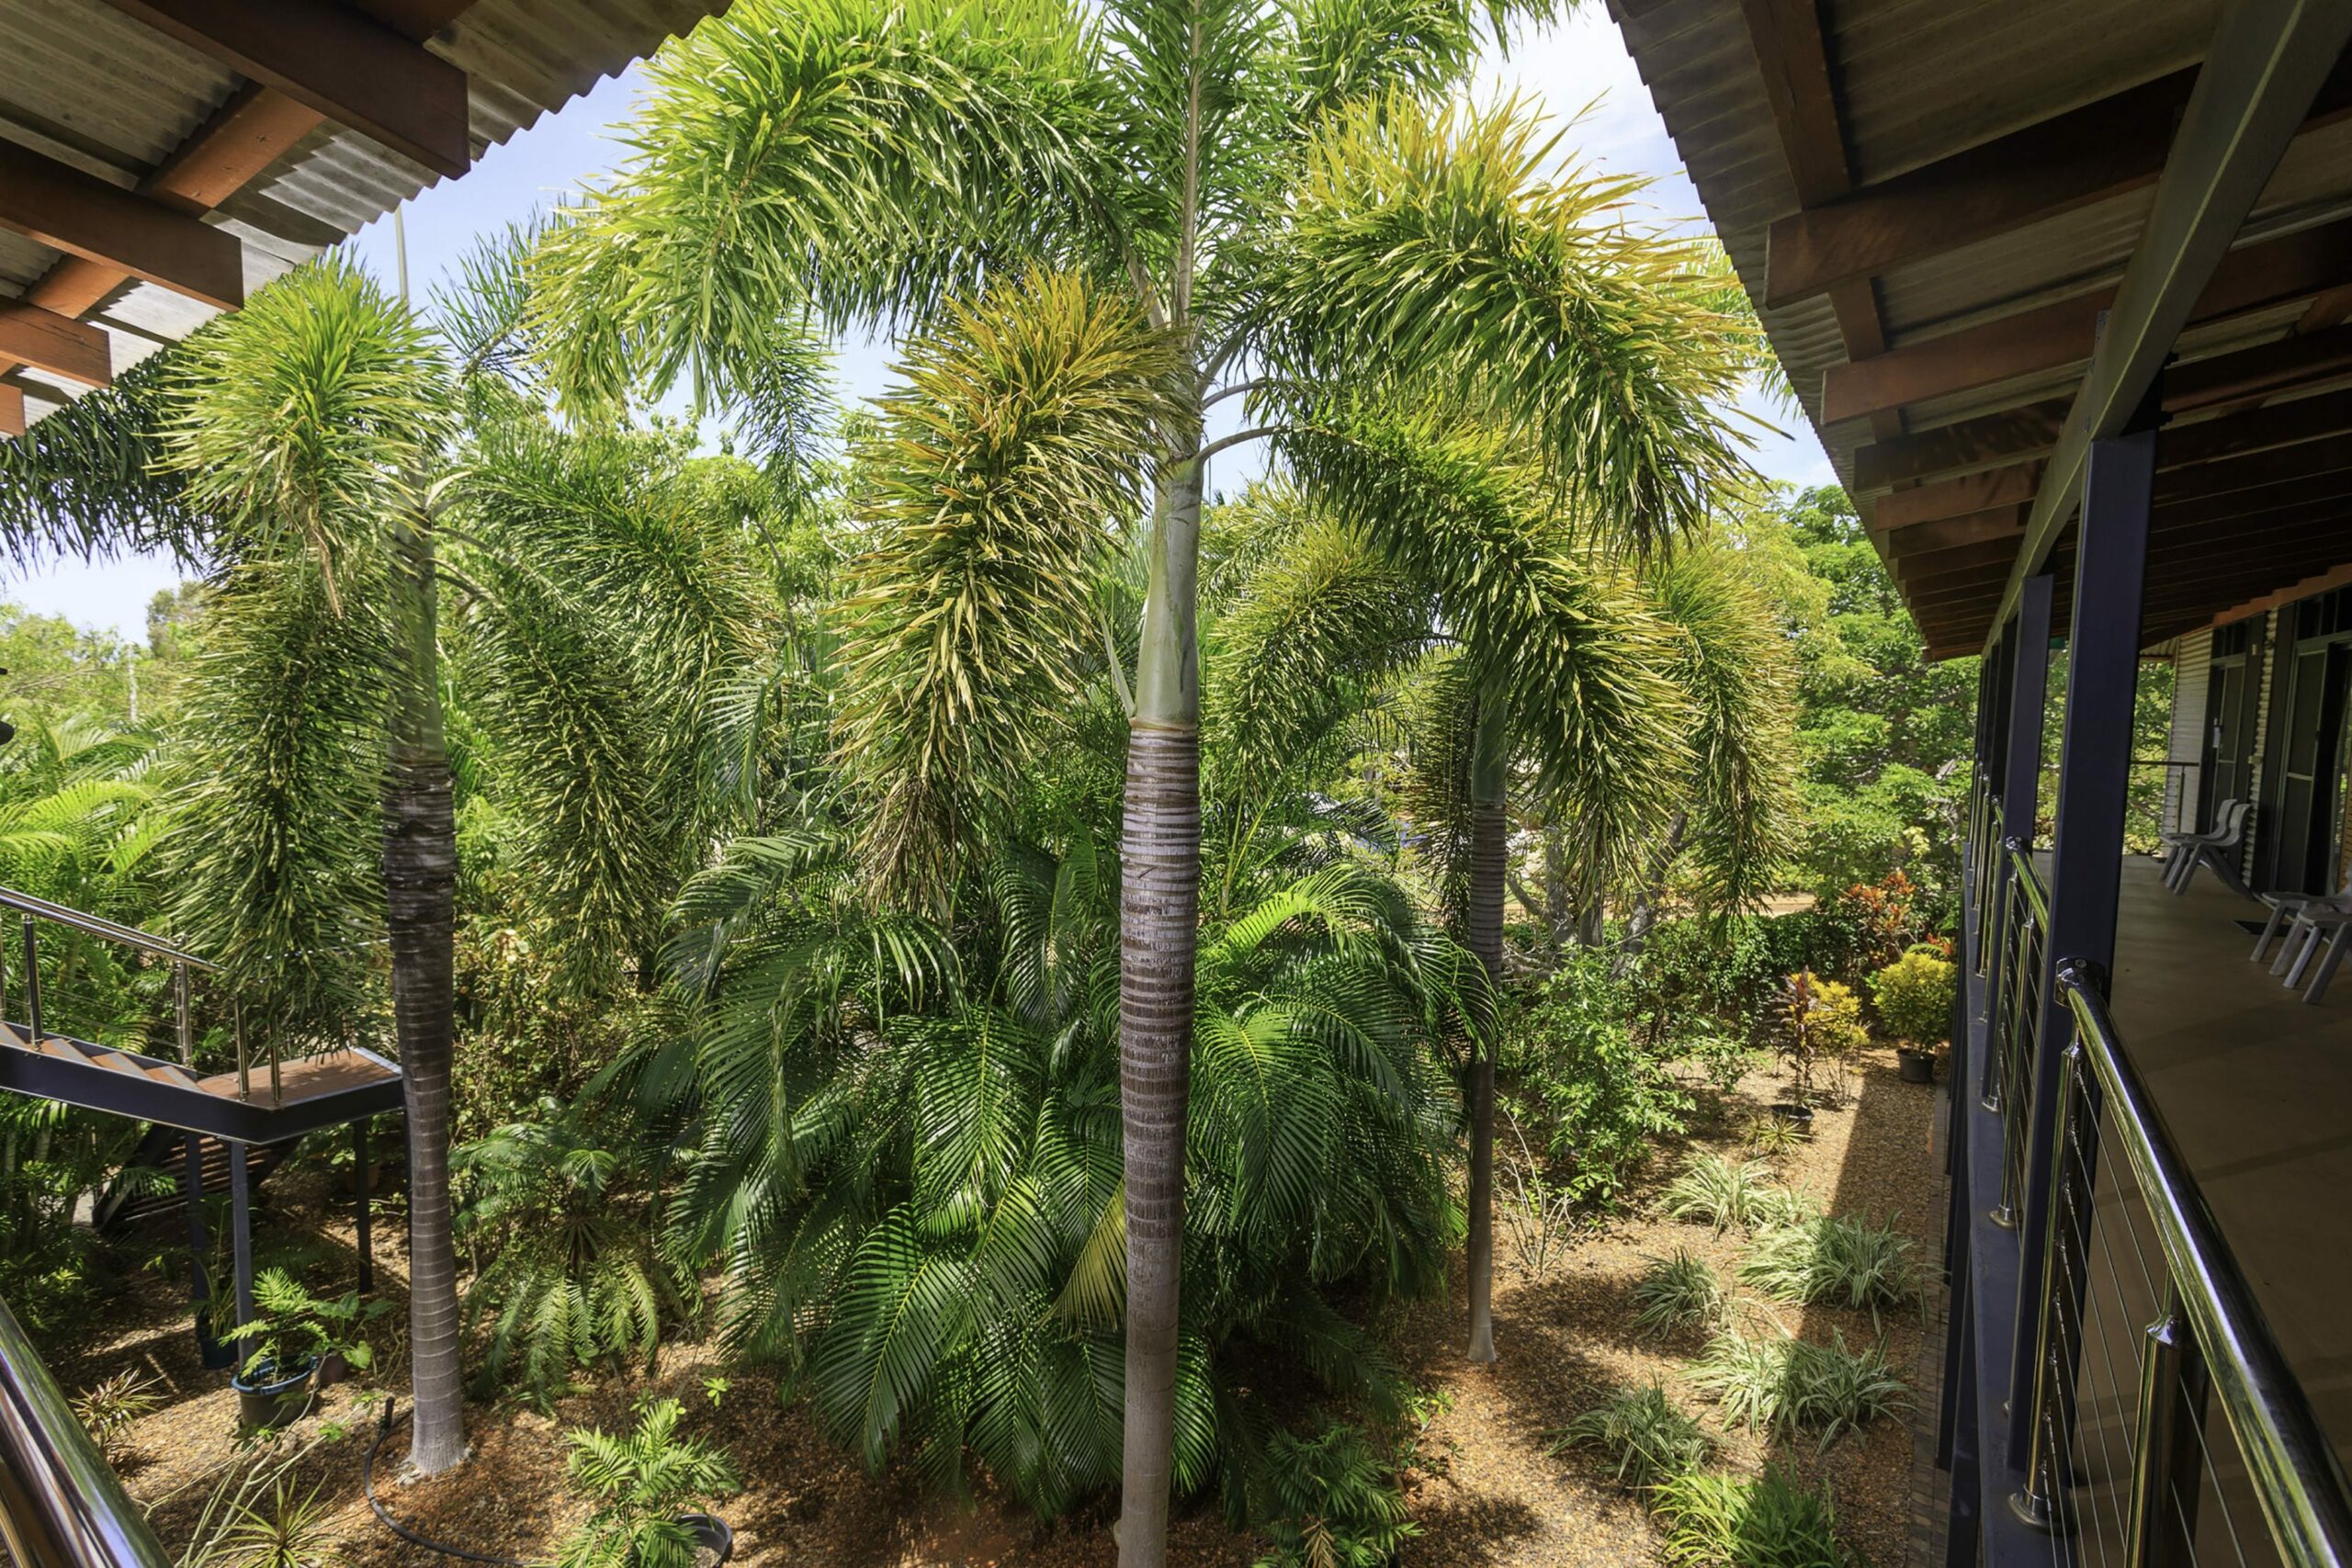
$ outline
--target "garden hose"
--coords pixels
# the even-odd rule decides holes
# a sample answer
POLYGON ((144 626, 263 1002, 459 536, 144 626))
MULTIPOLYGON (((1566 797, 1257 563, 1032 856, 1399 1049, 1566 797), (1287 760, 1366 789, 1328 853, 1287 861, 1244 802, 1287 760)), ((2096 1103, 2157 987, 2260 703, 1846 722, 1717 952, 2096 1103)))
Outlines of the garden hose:
POLYGON ((363 1491, 377 1518, 403 1540, 440 1554, 500 1568, 540 1568, 542 1566, 506 1557, 478 1552, 435 1541, 397 1521, 378 1499, 372 1488, 372 1467, 395 1419, 397 1400, 388 1398, 379 1422, 379 1430, 363 1461, 363 1491))

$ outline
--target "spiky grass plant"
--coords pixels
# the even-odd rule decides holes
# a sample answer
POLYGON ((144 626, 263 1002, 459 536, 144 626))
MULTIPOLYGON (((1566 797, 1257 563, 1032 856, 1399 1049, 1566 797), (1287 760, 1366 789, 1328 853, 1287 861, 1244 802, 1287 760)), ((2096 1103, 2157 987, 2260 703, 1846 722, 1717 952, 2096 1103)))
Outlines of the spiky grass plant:
POLYGON ((1745 1209, 1744 1224, 1755 1231, 1804 1224, 1817 1217, 1821 1212, 1817 1200, 1808 1190, 1774 1184, 1763 1187, 1754 1194, 1745 1209))
POLYGON ((1759 1157, 1771 1159, 1795 1153, 1808 1142, 1808 1134, 1797 1122, 1778 1115, 1767 1114, 1749 1119, 1746 1128, 1746 1142, 1750 1152, 1759 1157))
POLYGON ((131 1453, 130 1430, 136 1420, 158 1407, 162 1399, 153 1390, 156 1380, 128 1370, 107 1378, 74 1398, 72 1411, 89 1433, 108 1465, 119 1468, 131 1453))
POLYGON ((1638 1332, 1661 1338, 1685 1328, 1720 1326, 1725 1320, 1729 1304, 1721 1278, 1711 1264, 1680 1247, 1668 1257, 1645 1256, 1643 1273, 1632 1290, 1636 1310, 1632 1322, 1638 1332))
POLYGON ((1670 1568, 1844 1568, 1853 1560, 1838 1539, 1834 1500, 1826 1486, 1807 1487, 1785 1465, 1775 1463, 1758 1479, 1693 1471, 1670 1478, 1656 1491, 1653 1508, 1668 1532, 1660 1553, 1670 1568))
POLYGON ((1866 1219, 1833 1216, 1791 1224, 1767 1226, 1757 1235, 1738 1269, 1739 1279, 1774 1299, 1793 1303, 1831 1303, 1876 1311, 1912 1300, 1917 1289, 1908 1256, 1914 1241, 1895 1231, 1891 1224, 1874 1224, 1866 1219))
POLYGON ((1849 1349, 1840 1332, 1827 1344, 1806 1341, 1783 1332, 1756 1339, 1729 1330, 1715 1337, 1690 1372, 1692 1382, 1720 1404, 1726 1423, 1776 1438, 1813 1435, 1825 1448, 1843 1433, 1907 1406, 1908 1384, 1890 1369, 1883 1342, 1859 1351, 1849 1349))
POLYGON ((1673 1219, 1707 1224, 1717 1233, 1751 1223, 1751 1213, 1760 1195, 1772 1187, 1770 1170, 1760 1159, 1736 1162, 1718 1156, 1704 1153, 1694 1156, 1666 1190, 1662 1201, 1665 1213, 1673 1219))
POLYGON ((1588 1445, 1598 1448, 1612 1464, 1614 1478, 1624 1487, 1652 1487, 1697 1470, 1707 1462, 1714 1449, 1713 1439, 1668 1396, 1660 1382, 1654 1380, 1644 1387, 1623 1389, 1554 1432, 1547 1452, 1556 1453, 1566 1448, 1588 1445))

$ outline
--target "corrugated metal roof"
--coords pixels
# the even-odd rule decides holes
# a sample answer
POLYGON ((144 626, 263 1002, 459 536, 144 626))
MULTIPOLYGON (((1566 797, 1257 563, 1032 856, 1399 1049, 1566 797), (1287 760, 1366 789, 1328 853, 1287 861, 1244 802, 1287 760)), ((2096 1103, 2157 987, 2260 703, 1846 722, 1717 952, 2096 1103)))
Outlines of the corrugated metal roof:
MULTIPOLYGON (((1818 10, 1849 172, 1856 186, 1886 179, 2199 62, 2222 17, 2219 0, 1824 0, 1818 10)), ((1797 188, 1766 92, 1742 0, 1611 0, 1634 62, 1751 299, 1763 299, 1770 223, 1800 210, 1797 188)), ((2120 279, 2140 240, 2154 193, 2147 185, 2015 230, 1885 269, 1872 282, 1887 344, 1894 348, 2120 279)), ((2352 120, 2299 137, 2271 179, 2238 242, 2241 245, 2352 212, 2352 120)), ((1822 374, 1849 355, 1825 296, 1761 313, 1773 344, 1839 476, 1852 488, 1854 450, 1874 439, 1865 420, 1819 426, 1822 374)), ((2072 393, 2080 367, 1905 405, 1905 429, 1917 432, 2040 397, 2072 393)), ((2291 327, 2295 312, 2278 310, 2188 333, 2179 345, 2185 359, 2276 338, 2291 327)))
MULTIPOLYGON (((0 135, 129 189, 167 158, 243 85, 238 74, 99 0, 0 0, 0 135)), ((468 73, 472 153, 477 157, 727 5, 727 0, 476 0, 425 46, 468 73)), ((209 218, 244 242, 248 292, 438 181, 432 171, 332 121, 308 136, 209 218)), ((118 370, 200 324, 212 311, 173 292, 141 284, 119 291, 94 319, 113 336, 118 370)), ((58 252, 0 231, 0 296, 19 295, 55 265, 58 252)), ((64 386, 28 370, 17 374, 33 418, 70 393, 64 386)))

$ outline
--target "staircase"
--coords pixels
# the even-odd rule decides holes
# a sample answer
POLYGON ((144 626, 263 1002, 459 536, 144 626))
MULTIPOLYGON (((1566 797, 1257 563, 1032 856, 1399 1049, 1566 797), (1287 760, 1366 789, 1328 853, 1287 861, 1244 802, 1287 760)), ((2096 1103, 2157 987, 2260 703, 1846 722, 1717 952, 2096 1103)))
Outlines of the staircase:
MULTIPOLYGON (((187 1135, 175 1128, 152 1126, 126 1164, 126 1172, 135 1169, 160 1171, 171 1184, 166 1190, 136 1190, 124 1176, 118 1176, 96 1204, 92 1224, 101 1233, 158 1216, 177 1213, 186 1202, 183 1144, 187 1135)), ((207 1197, 229 1194, 231 1188, 231 1165, 227 1145, 212 1137, 199 1140, 200 1194, 207 1197)), ((257 1187, 293 1154, 296 1140, 252 1147, 248 1162, 249 1181, 257 1187)))

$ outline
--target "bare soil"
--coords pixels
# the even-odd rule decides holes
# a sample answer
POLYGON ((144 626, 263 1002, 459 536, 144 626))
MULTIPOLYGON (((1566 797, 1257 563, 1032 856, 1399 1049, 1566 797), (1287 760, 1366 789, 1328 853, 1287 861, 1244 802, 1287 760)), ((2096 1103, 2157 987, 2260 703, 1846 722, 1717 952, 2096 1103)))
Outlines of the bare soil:
MULTIPOLYGON (((1551 1433, 1613 1388, 1658 1377, 1724 1440, 1720 1464, 1752 1472, 1769 1458, 1766 1445, 1724 1427, 1682 1375, 1697 1339, 1653 1344, 1632 1334, 1629 1292, 1645 1257, 1686 1246, 1731 1273, 1744 1240, 1652 1217, 1651 1197, 1689 1151, 1665 1148, 1625 1217, 1580 1232, 1540 1276, 1498 1238, 1496 1365, 1476 1368, 1462 1360, 1465 1309, 1458 1268, 1448 1298, 1386 1307, 1375 1325, 1428 1396, 1429 1420, 1406 1485, 1421 1535, 1406 1547, 1404 1564, 1619 1565, 1652 1561, 1659 1535, 1637 1498, 1616 1487, 1598 1455, 1551 1451, 1551 1433)), ((545 1415, 513 1402, 469 1408, 473 1461, 447 1476, 400 1485, 405 1416, 384 1442, 375 1474, 378 1498, 410 1529, 473 1551, 540 1563, 583 1511, 564 1484, 560 1431, 576 1424, 625 1427, 640 1395, 673 1395, 687 1404, 689 1430, 726 1446, 748 1484, 726 1507, 741 1564, 867 1568, 1003 1564, 1089 1568, 1114 1562, 1108 1501, 1047 1527, 986 1492, 968 1501, 937 1498, 903 1472, 870 1473, 763 1376, 730 1370, 716 1404, 704 1385, 722 1371, 710 1347, 688 1343, 665 1353, 656 1372, 613 1374, 545 1415)), ((233 1438, 236 1403, 223 1374, 200 1368, 184 1300, 160 1276, 132 1274, 82 1329, 49 1346, 51 1368, 70 1393, 130 1367, 155 1378, 165 1404, 132 1427, 125 1483, 174 1551, 189 1538, 209 1497, 254 1454, 233 1438)), ((1915 1237, 1921 1280, 1934 1275, 1934 1173, 1927 1145, 1932 1089, 1899 1082, 1893 1051, 1874 1048, 1856 1059, 1850 1102, 1819 1113, 1811 1143, 1775 1162, 1790 1185, 1810 1189, 1828 1212, 1892 1217, 1915 1237)), ((444 1568, 451 1561, 403 1541, 371 1516, 359 1474, 387 1395, 406 1410, 405 1386, 336 1386, 292 1429, 261 1445, 284 1461, 297 1496, 316 1486, 348 1568, 444 1568)), ((1914 1442, 1908 1422, 1884 1422, 1821 1450, 1801 1443, 1786 1454, 1805 1476, 1829 1479, 1849 1542, 1877 1568, 1905 1561, 1914 1442)), ((270 1182, 261 1226, 323 1243, 319 1281, 349 1281, 356 1263, 346 1196, 333 1195, 322 1173, 288 1170, 270 1182)), ((1921 1354, 1925 1313, 1910 1307, 1883 1317, 1834 1309, 1755 1306, 1810 1338, 1842 1330, 1849 1345, 1884 1336, 1894 1366, 1912 1369, 1921 1354)), ((1179 1520, 1170 1560, 1195 1568, 1247 1568, 1264 1544, 1229 1532, 1210 1503, 1179 1520)), ((1785 1092, 1777 1076, 1759 1071, 1745 1081, 1688 1145, 1738 1153, 1746 1119, 1785 1092)), ((398 1223, 379 1223, 375 1248, 379 1288, 404 1313, 405 1262, 398 1223)))

